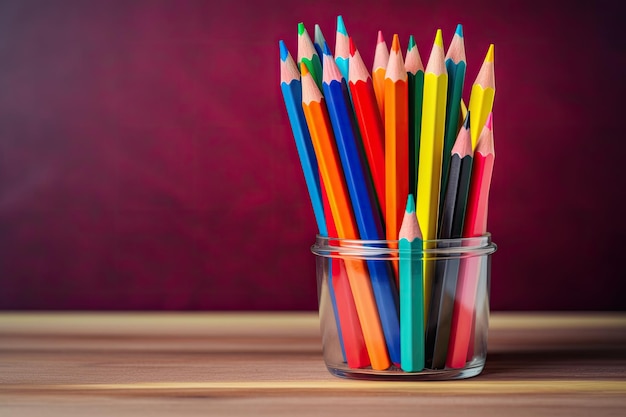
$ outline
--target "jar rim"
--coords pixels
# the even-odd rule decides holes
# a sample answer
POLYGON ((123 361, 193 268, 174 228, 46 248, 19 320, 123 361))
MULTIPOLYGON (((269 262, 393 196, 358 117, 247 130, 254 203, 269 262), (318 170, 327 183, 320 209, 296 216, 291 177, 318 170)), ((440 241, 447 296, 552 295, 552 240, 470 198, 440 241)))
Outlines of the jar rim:
MULTIPOLYGON (((400 257, 399 240, 372 240, 346 239, 317 235, 315 244, 311 246, 311 252, 318 256, 330 258, 349 258, 369 260, 396 260, 400 257)), ((402 253, 407 253, 425 259, 442 259, 463 258, 492 255, 497 249, 497 245, 491 240, 491 233, 476 237, 447 239, 424 240, 420 248, 412 249, 410 251, 402 250, 402 253)))

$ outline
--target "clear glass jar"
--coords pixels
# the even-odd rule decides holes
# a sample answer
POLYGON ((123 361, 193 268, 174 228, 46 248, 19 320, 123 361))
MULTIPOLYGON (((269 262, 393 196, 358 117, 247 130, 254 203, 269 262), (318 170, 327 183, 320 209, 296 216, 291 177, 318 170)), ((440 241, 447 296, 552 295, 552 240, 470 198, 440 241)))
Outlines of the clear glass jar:
POLYGON ((323 355, 327 369, 335 376, 354 379, 417 380, 445 380, 469 378, 481 374, 486 360, 489 310, 490 266, 491 256, 497 249, 489 234, 474 238, 450 239, 419 242, 410 248, 396 241, 373 241, 341 239, 318 236, 311 250, 316 256, 316 270, 323 355))

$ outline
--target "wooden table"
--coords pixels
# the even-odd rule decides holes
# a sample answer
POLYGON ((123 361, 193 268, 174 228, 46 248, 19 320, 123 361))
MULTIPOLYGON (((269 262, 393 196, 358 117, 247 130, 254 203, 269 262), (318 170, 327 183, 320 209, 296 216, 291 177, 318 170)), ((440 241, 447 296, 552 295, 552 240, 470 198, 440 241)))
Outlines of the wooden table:
POLYGON ((322 361, 317 315, 312 313, 20 313, 0 312, 0 416, 187 416, 381 416, 581 416, 626 415, 626 313, 492 313, 487 363, 482 375, 468 380, 444 382, 380 382, 344 380, 329 374, 322 361))

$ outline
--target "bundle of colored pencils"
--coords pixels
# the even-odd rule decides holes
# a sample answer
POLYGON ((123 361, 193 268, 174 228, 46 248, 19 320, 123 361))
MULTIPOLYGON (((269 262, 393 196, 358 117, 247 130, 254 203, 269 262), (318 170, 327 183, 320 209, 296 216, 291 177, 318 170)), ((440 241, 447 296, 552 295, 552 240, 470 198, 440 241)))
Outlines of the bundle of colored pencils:
POLYGON ((446 53, 444 49, 442 31, 438 29, 425 69, 413 36, 409 38, 407 51, 403 56, 398 35, 394 35, 390 50, 379 30, 371 73, 367 68, 340 15, 338 16, 333 54, 318 24, 312 41, 303 23, 298 24, 297 61, 292 56, 284 42, 280 41, 280 68, 282 92, 320 235, 347 239, 386 240, 389 246, 399 250, 399 259, 390 262, 354 260, 334 261, 329 285, 345 360, 349 367, 383 370, 394 366, 407 372, 417 372, 423 369, 461 368, 466 365, 473 323, 472 311, 461 307, 475 302, 477 284, 473 268, 461 262, 423 262, 420 251, 434 247, 433 240, 483 236, 487 231, 487 205, 494 159, 492 110, 495 92, 494 65, 494 46, 490 45, 472 88, 467 108, 462 97, 466 71, 466 59, 462 26, 458 25, 446 53))

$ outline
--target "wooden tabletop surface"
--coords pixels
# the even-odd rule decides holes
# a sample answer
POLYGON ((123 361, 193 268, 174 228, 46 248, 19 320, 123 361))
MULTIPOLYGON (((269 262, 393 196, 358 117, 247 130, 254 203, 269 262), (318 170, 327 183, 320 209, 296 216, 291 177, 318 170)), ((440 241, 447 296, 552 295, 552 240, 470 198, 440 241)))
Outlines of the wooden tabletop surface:
POLYGON ((468 380, 440 382, 353 381, 334 377, 324 368, 317 315, 313 313, 178 313, 0 312, 0 416, 6 416, 215 416, 430 416, 626 416, 626 313, 492 313, 487 362, 482 375, 468 380))

